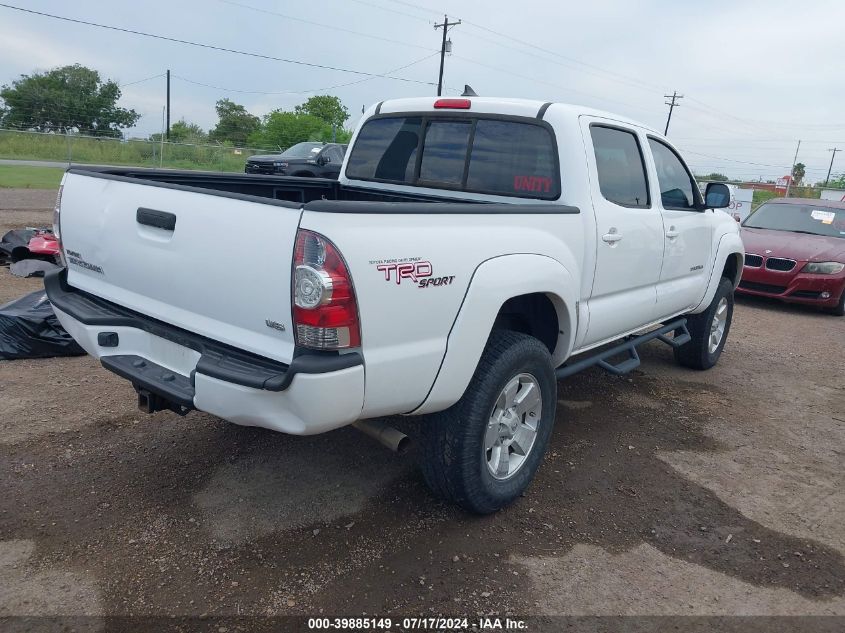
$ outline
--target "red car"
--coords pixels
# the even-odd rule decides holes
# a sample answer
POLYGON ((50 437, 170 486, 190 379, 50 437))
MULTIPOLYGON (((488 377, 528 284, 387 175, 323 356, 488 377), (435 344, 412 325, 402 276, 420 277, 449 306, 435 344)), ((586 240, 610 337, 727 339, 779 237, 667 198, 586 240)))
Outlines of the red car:
POLYGON ((741 235, 746 250, 745 265, 737 293, 777 298, 784 301, 819 306, 827 309, 840 316, 845 314, 845 202, 797 198, 782 198, 766 202, 747 218, 742 226, 741 235))

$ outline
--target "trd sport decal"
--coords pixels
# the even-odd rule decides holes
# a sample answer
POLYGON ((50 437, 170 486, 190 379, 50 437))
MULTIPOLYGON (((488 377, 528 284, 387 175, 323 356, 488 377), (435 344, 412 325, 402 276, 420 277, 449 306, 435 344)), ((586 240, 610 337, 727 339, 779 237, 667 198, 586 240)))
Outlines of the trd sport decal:
POLYGON ((376 269, 382 273, 386 282, 394 282, 398 285, 415 284, 419 288, 439 287, 452 284, 455 276, 434 276, 432 262, 416 257, 410 258, 375 260, 371 260, 370 264, 375 265, 376 269))

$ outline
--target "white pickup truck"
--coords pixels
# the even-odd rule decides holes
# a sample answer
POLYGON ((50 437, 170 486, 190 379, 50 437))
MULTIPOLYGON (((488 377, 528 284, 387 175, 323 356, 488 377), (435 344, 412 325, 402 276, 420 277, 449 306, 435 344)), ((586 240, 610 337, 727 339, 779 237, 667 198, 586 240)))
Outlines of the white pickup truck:
POLYGON ((406 437, 376 418, 399 414, 420 417, 422 471, 432 490, 476 513, 492 512, 513 500, 529 485, 543 457, 555 419, 557 380, 593 364, 621 374, 639 364, 636 346, 655 337, 673 346, 680 364, 704 370, 717 362, 727 337, 744 255, 736 221, 722 211, 731 196, 724 185, 711 184, 703 197, 679 154, 661 134, 625 118, 577 106, 521 100, 472 97, 468 99, 414 98, 383 101, 362 115, 337 181, 255 175, 116 168, 70 168, 62 181, 54 224, 67 267, 44 281, 61 325, 104 367, 132 381, 144 410, 206 411, 237 424, 263 427, 291 434, 316 434, 352 424, 397 446, 406 437))

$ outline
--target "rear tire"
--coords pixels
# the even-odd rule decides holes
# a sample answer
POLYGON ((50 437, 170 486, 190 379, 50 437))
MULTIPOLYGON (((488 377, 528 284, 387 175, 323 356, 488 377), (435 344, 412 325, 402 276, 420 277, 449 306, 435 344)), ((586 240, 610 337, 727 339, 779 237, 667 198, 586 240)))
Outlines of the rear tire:
POLYGON ((556 381, 549 351, 540 341, 528 335, 506 330, 494 330, 468 388, 457 404, 425 421, 422 446, 422 472, 427 484, 435 494, 477 514, 492 513, 513 501, 523 493, 533 479, 545 452, 555 419, 556 381))
POLYGON ((674 349, 675 359, 680 365, 694 369, 703 370, 709 369, 717 363, 726 342, 731 325, 734 306, 734 294, 733 283, 729 279, 722 277, 711 303, 702 313, 687 315, 687 326, 692 340, 679 348, 674 349))

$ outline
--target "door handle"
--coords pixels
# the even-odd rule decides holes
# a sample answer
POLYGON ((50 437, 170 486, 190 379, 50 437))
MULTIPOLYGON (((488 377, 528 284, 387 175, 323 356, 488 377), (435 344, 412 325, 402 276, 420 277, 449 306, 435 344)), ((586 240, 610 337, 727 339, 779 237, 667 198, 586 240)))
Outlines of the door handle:
POLYGON ((622 234, 618 232, 616 228, 611 228, 608 232, 601 237, 603 241, 609 244, 614 245, 618 242, 623 238, 622 234))
POLYGON ((136 219, 137 223, 169 231, 174 231, 177 219, 175 214, 147 208, 139 207, 136 212, 136 219))
POLYGON ((675 226, 671 226, 666 232, 665 234, 667 238, 672 239, 676 238, 679 236, 679 232, 675 230, 675 226))

